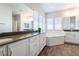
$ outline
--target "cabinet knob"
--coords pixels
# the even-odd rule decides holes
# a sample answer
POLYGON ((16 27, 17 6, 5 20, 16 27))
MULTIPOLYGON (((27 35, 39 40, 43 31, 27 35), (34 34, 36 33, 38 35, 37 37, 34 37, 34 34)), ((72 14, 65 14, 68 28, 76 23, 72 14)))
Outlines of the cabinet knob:
POLYGON ((7 55, 6 47, 4 47, 2 51, 2 55, 4 56, 8 56, 7 55))
POLYGON ((5 56, 4 51, 3 49, 2 51, 2 55, 5 56))

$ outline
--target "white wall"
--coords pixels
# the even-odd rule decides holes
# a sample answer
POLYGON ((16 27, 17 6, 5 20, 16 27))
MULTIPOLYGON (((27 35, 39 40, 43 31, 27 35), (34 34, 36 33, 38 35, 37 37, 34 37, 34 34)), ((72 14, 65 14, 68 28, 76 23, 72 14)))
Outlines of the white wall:
POLYGON ((79 8, 71 8, 69 9, 63 10, 54 12, 48 13, 47 14, 47 18, 60 17, 65 17, 74 16, 78 16, 79 14, 79 10, 78 12, 79 8))
MULTIPOLYGON (((7 32, 12 32, 12 14, 19 14, 19 15, 23 14, 27 14, 26 17, 28 14, 28 17, 31 13, 32 15, 32 10, 27 7, 26 5, 22 4, 14 4, 10 3, 12 4, 5 3, 4 4, 0 4, 0 33, 7 32), (18 10, 24 10, 22 12, 18 10)), ((22 21, 20 26, 22 27, 20 27, 21 29, 22 32, 24 28, 24 23, 28 21, 26 19, 26 21, 22 18, 18 20, 21 21, 22 21)), ((14 31, 16 31, 15 29, 14 31)))
POLYGON ((25 3, 25 5, 26 5, 32 9, 33 10, 35 10, 40 14, 44 16, 45 15, 44 10, 41 9, 43 8, 41 8, 39 3, 32 3, 34 4, 30 3, 25 3))
POLYGON ((12 11, 9 7, 8 5, 4 4, 0 4, 0 33, 5 32, 12 32, 12 11))

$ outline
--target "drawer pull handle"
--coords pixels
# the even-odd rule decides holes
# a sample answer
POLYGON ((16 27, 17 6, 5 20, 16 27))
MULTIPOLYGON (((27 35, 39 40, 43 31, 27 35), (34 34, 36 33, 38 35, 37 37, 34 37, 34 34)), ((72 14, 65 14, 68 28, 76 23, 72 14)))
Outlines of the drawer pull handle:
POLYGON ((9 46, 8 48, 10 52, 9 56, 13 55, 12 54, 12 50, 9 46))

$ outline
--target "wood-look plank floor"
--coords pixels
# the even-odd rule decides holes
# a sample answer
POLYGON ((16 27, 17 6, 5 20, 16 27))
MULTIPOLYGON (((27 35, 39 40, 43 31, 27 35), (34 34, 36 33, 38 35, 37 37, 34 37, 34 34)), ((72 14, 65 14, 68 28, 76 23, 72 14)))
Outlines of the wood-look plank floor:
POLYGON ((42 50, 44 51, 40 51, 42 52, 38 55, 41 56, 79 56, 79 45, 66 44, 62 44, 64 45, 53 46, 49 47, 46 47, 42 50))

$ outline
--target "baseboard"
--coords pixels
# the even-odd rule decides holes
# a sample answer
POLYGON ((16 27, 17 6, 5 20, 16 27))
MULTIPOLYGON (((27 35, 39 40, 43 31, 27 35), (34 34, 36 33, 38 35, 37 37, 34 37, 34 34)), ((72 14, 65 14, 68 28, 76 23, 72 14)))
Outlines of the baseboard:
POLYGON ((79 46, 79 43, 68 42, 64 42, 64 44, 68 44, 77 45, 79 46))
POLYGON ((38 55, 39 57, 40 55, 41 54, 45 47, 48 47, 45 45, 38 55))

